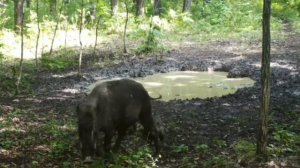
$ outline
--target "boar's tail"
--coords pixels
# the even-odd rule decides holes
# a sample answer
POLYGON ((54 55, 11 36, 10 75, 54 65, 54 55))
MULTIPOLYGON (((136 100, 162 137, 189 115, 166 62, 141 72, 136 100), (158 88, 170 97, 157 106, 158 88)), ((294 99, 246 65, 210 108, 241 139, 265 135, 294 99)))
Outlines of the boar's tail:
POLYGON ((154 98, 150 96, 149 96, 151 100, 155 100, 163 98, 162 97, 162 95, 158 95, 160 96, 156 98, 154 98))

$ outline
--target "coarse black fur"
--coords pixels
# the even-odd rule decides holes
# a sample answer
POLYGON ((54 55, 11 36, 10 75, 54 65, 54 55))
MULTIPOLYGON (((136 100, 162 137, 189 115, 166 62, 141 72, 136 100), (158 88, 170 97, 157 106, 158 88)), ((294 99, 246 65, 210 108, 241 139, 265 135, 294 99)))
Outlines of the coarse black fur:
POLYGON ((154 142, 157 155, 160 151, 160 141, 163 137, 161 131, 158 130, 153 119, 151 108, 151 100, 161 98, 161 95, 157 98, 151 98, 145 89, 140 83, 127 79, 122 79, 120 80, 110 81, 104 82, 96 86, 84 101, 83 101, 77 106, 78 124, 79 137, 82 145, 82 154, 83 158, 89 157, 93 157, 96 151, 97 136, 99 132, 104 132, 105 136, 104 141, 104 151, 107 155, 111 150, 111 141, 115 131, 117 131, 118 135, 115 144, 114 149, 119 150, 120 144, 126 133, 127 128, 134 125, 138 120, 144 128, 144 133, 154 142))

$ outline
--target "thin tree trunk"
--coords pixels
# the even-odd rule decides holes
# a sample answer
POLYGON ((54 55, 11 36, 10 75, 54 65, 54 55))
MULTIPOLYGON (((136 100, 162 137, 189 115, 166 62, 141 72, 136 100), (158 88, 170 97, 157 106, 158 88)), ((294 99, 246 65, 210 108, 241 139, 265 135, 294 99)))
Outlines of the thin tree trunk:
POLYGON ((261 74, 262 96, 261 103, 260 120, 259 129, 257 143, 257 154, 262 157, 262 159, 266 160, 267 158, 267 148, 266 150, 267 145, 268 123, 268 117, 270 102, 270 48, 270 26, 271 4, 271 0, 264 0, 263 11, 263 36, 262 51, 261 74))
POLYGON ((15 26, 14 28, 16 32, 20 33, 20 29, 22 22, 21 24, 22 20, 22 16, 24 5, 24 0, 14 0, 14 18, 15 26))
POLYGON ((118 0, 111 0, 111 11, 112 11, 111 15, 114 16, 118 13, 118 0))
POLYGON ((161 0, 154 0, 154 6, 153 4, 154 8, 154 15, 159 15, 160 16, 162 12, 162 9, 161 0))
POLYGON ((37 57, 38 53, 39 38, 40 36, 40 28, 39 13, 39 0, 36 0, 36 8, 37 20, 38 32, 36 41, 36 45, 35 58, 36 68, 38 68, 38 63, 37 59, 38 55, 37 57))
POLYGON ((27 0, 25 1, 26 3, 26 7, 29 8, 30 8, 31 2, 31 0, 27 0))
POLYGON ((123 41, 123 53, 127 53, 126 42, 126 35, 128 20, 128 12, 129 14, 128 4, 127 0, 124 1, 126 10, 126 16, 124 28, 123 41))
POLYGON ((98 16, 96 25, 95 34, 96 34, 94 48, 93 55, 95 55, 96 51, 96 49, 98 41, 98 31, 99 27, 98 29, 100 22, 100 16, 98 16))
POLYGON ((55 39, 57 30, 60 22, 60 18, 61 14, 63 8, 61 8, 59 14, 57 15, 57 19, 55 20, 57 20, 55 28, 54 33, 52 40, 50 49, 49 54, 50 56, 52 54, 54 41, 55 39))
MULTIPOLYGON (((96 25, 95 30, 95 37, 96 35, 95 40, 93 52, 94 57, 96 53, 96 49, 98 41, 98 30, 99 28, 98 27, 100 23, 100 15, 97 15, 97 12, 95 12, 95 16, 97 21, 95 27, 96 25)), ((99 1, 100 0, 96 0, 96 1, 95 11, 99 10, 97 8, 98 5, 97 5, 99 1)))
POLYGON ((189 12, 192 4, 192 0, 184 0, 183 7, 182 13, 183 12, 184 13, 189 12))
POLYGON ((92 14, 91 21, 91 22, 93 26, 96 18, 97 12, 97 8, 96 10, 97 6, 97 2, 96 4, 93 0, 92 7, 92 12, 91 16, 92 14))
MULTIPOLYGON (((21 55, 19 67, 19 72, 16 83, 16 90, 15 94, 17 95, 20 94, 20 85, 22 76, 23 64, 23 59, 24 43, 24 9, 22 8, 21 20, 21 26, 20 24, 21 32, 21 55)), ((24 4, 24 0, 20 0, 21 2, 22 7, 25 5, 24 4)))
POLYGON ((135 1, 136 5, 136 16, 143 16, 144 14, 144 0, 137 0, 135 1))
POLYGON ((54 16, 57 14, 56 11, 57 0, 50 0, 50 13, 54 16))
POLYGON ((80 22, 80 26, 79 35, 80 51, 79 57, 78 72, 78 76, 81 76, 82 74, 81 68, 82 60, 82 52, 83 48, 81 38, 81 34, 83 26, 83 0, 81 0, 81 7, 80 22))
MULTIPOLYGON (((65 35, 64 46, 64 51, 66 56, 67 52, 67 44, 68 30, 68 18, 66 18, 65 23, 65 28, 64 26, 65 30, 65 35)), ((67 4, 65 4, 64 6, 64 10, 66 13, 67 9, 67 4)))
POLYGON ((67 54, 67 44, 68 30, 68 21, 66 22, 65 31, 65 35, 64 46, 65 54, 67 54))

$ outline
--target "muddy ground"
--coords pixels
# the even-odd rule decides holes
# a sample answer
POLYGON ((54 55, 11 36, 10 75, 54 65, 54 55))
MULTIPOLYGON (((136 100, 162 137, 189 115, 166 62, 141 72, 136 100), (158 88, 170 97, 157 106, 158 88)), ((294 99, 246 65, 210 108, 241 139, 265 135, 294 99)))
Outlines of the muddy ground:
MULTIPOLYGON (((55 121, 63 126, 70 122, 74 124, 76 120, 74 107, 85 95, 81 93, 85 87, 94 82, 96 78, 129 77, 140 77, 157 73, 165 73, 171 71, 204 71, 210 69, 229 72, 229 77, 250 77, 256 81, 255 87, 240 89, 234 94, 216 98, 186 100, 173 100, 168 102, 158 101, 153 101, 153 109, 156 113, 156 117, 161 119, 161 125, 164 129, 165 138, 161 157, 156 164, 160 167, 228 167, 225 163, 213 163, 212 158, 225 158, 231 162, 230 167, 266 167, 266 164, 259 164, 239 157, 234 150, 234 146, 242 139, 255 143, 259 116, 261 92, 260 83, 261 43, 257 41, 251 43, 235 41, 212 41, 206 44, 183 44, 179 47, 166 53, 151 55, 143 57, 128 55, 126 61, 116 62, 104 67, 94 66, 84 66, 83 72, 84 78, 78 79, 75 71, 71 70, 61 73, 45 72, 39 72, 34 87, 34 94, 11 97, 3 90, 0 100, 1 110, 0 121, 4 122, 16 108, 21 114, 11 118, 14 127, 5 129, 0 132, 0 167, 18 167, 22 165, 26 167, 59 167, 80 165, 80 155, 77 134, 76 130, 65 127, 64 131, 70 131, 74 133, 69 140, 69 149, 54 157, 49 157, 51 141, 56 138, 51 132, 38 131, 51 122, 55 121), (208 152, 200 155, 195 145, 206 144, 212 149, 208 152), (16 142, 7 149, 3 143, 10 140, 16 142), (72 165, 64 165, 66 160, 72 165)), ((272 123, 278 123, 284 125, 297 122, 300 111, 300 71, 298 66, 300 54, 300 34, 294 33, 288 33, 285 41, 274 41, 272 45, 271 106, 272 123)), ((286 157, 274 158, 275 162, 283 167, 299 167, 299 159, 296 154, 292 153, 286 157)), ((147 144, 130 133, 122 144, 124 154, 130 149, 137 149, 139 145, 147 144)), ((103 54, 95 56, 91 55, 85 55, 85 65, 90 65, 103 60, 103 54)), ((299 125, 288 129, 300 134, 299 125)))

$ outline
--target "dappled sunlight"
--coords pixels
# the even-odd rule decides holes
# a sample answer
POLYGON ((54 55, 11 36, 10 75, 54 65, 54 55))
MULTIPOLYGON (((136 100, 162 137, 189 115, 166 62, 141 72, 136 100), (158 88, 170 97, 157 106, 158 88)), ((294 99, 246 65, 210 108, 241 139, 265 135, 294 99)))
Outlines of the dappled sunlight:
POLYGON ((48 145, 38 145, 34 147, 33 146, 33 150, 37 152, 50 152, 51 150, 48 145))
POLYGON ((146 85, 150 87, 153 86, 154 87, 158 86, 162 86, 163 84, 164 83, 154 82, 146 82, 142 84, 146 85))
POLYGON ((59 101, 64 100, 67 98, 60 96, 56 97, 48 97, 45 99, 50 100, 61 100, 59 101))
POLYGON ((67 93, 71 93, 74 94, 79 93, 81 92, 77 89, 76 89, 66 88, 68 89, 63 89, 62 92, 67 93))
MULTIPOLYGON (((70 29, 66 32, 65 30, 61 30, 57 30, 55 41, 53 45, 53 50, 59 50, 65 47, 70 48, 75 47, 75 48, 80 46, 79 39, 79 30, 75 29, 70 29)), ((1 38, 0 42, 6 45, 0 48, 0 52, 15 58, 19 58, 21 53, 20 37, 11 31, 7 31, 6 33, 3 33, 3 38, 1 38), (9 39, 11 40, 4 40, 9 39)), ((38 53, 38 57, 40 57, 42 53, 46 53, 50 51, 51 44, 53 35, 51 34, 55 31, 53 27, 53 32, 41 32, 39 43, 38 53)), ((25 41, 24 50, 24 59, 35 59, 35 44, 31 41, 35 41, 36 36, 28 37, 26 36, 24 40, 25 41)), ((86 47, 93 46, 95 39, 95 33, 93 30, 83 29, 81 36, 83 46, 86 47)), ((27 31, 36 32, 37 29, 34 27, 32 27, 27 31)), ((99 37, 98 42, 100 43, 104 40, 99 37)))
MULTIPOLYGON (((174 85, 180 87, 187 86, 187 84, 177 83, 179 84, 176 84, 174 85)), ((187 95, 189 95, 188 93, 187 95)))
POLYGON ((278 62, 274 62, 272 63, 271 61, 270 66, 273 67, 280 68, 292 70, 294 67, 292 65, 288 64, 279 64, 278 62))
POLYGON ((41 99, 33 98, 26 98, 25 101, 30 101, 34 103, 41 103, 43 101, 41 99))
POLYGON ((6 132, 10 132, 11 134, 11 132, 18 133, 23 133, 27 132, 23 129, 19 128, 15 126, 7 126, 9 127, 2 128, 0 129, 0 133, 5 134, 6 132))
MULTIPOLYGON (((271 68, 280 68, 284 69, 291 70, 295 69, 295 66, 294 68, 292 64, 285 63, 287 64, 280 64, 277 62, 271 62, 270 65, 271 68)), ((252 64, 249 64, 256 67, 261 68, 261 63, 256 63, 252 64)))
POLYGON ((165 78, 173 80, 175 80, 179 78, 195 78, 195 76, 185 75, 174 75, 170 76, 163 77, 165 78))

